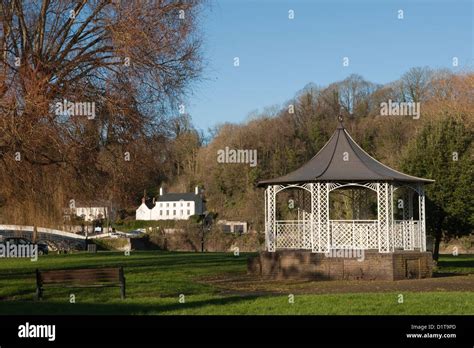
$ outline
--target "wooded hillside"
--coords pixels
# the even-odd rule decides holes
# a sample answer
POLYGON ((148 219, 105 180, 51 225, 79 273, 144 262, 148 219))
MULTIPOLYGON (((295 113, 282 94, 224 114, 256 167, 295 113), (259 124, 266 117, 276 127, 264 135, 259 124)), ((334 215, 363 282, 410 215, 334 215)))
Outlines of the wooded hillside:
POLYGON ((353 75, 343 81, 335 83, 325 88, 310 84, 279 108, 270 108, 253 117, 243 124, 225 124, 218 127, 214 139, 206 146, 201 148, 191 172, 185 170, 175 183, 201 184, 205 187, 209 210, 217 212, 221 218, 247 220, 256 230, 262 230, 264 197, 263 190, 256 187, 257 181, 283 175, 299 167, 313 156, 326 142, 337 126, 337 116, 342 108, 345 126, 354 139, 371 155, 385 164, 413 175, 435 179, 436 183, 427 187, 429 202, 428 215, 428 227, 434 235, 436 225, 455 232, 465 233, 472 230, 474 221, 473 181, 474 175, 473 149, 474 97, 474 77, 472 73, 454 74, 444 71, 433 71, 427 68, 413 68, 396 81, 383 87, 364 80, 361 76, 353 75), (227 147, 237 149, 256 149, 258 154, 258 165, 252 168, 249 164, 217 163, 217 150, 227 147), (408 116, 380 116, 381 103, 389 100, 404 102, 420 102, 421 112, 419 119, 408 116), (443 220, 445 216, 451 216, 450 224, 443 220))

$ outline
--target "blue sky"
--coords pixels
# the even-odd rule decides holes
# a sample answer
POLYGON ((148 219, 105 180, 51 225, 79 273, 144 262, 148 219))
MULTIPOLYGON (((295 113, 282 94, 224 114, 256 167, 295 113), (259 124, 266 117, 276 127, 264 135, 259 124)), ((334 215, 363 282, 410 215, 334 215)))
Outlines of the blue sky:
POLYGON ((187 110, 190 114, 196 127, 205 131, 219 123, 230 122, 237 123, 245 121, 250 112, 287 101, 310 82, 323 86, 343 79, 353 73, 359 74, 370 81, 383 84, 397 79, 412 66, 428 66, 433 68, 472 69, 474 65, 474 9, 473 0, 414 0, 404 1, 386 0, 334 1, 304 0, 220 0, 212 1, 201 19, 204 42, 205 69, 202 82, 195 84, 193 94, 187 99, 187 110), (452 57, 459 57, 459 68, 452 67, 452 57), (349 57, 349 67, 343 67, 343 57, 349 57), (240 67, 234 67, 234 57, 239 57, 240 67), (294 10, 294 19, 288 19, 289 10, 294 10), (404 19, 398 19, 398 10, 403 10, 404 19))

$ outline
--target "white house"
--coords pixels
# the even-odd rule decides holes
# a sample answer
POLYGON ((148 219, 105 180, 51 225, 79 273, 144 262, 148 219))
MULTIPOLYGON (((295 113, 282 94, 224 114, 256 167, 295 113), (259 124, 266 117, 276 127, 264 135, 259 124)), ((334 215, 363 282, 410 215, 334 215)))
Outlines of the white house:
POLYGON ((143 198, 142 203, 136 211, 136 220, 186 220, 193 215, 201 215, 205 212, 204 201, 199 192, 199 188, 197 186, 194 193, 163 193, 163 189, 160 187, 160 193, 157 200, 153 199, 152 204, 147 204, 143 198))
POLYGON ((74 205, 69 208, 69 211, 73 214, 79 217, 83 217, 85 221, 93 221, 99 219, 103 219, 107 218, 109 212, 107 202, 102 202, 97 201, 93 202, 75 202, 74 205))

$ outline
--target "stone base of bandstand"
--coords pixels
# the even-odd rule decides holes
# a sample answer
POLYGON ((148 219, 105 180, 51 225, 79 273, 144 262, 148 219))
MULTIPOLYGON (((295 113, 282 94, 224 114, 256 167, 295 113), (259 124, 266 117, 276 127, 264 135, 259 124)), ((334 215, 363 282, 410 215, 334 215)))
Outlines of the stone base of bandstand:
POLYGON ((275 252, 262 252, 258 255, 248 260, 248 273, 270 279, 276 279, 280 280, 291 279, 320 280, 394 280, 428 278, 432 277, 433 260, 431 252, 409 251, 396 251, 389 253, 380 253, 376 250, 363 250, 363 257, 336 257, 322 253, 313 253, 307 250, 279 250, 275 252))

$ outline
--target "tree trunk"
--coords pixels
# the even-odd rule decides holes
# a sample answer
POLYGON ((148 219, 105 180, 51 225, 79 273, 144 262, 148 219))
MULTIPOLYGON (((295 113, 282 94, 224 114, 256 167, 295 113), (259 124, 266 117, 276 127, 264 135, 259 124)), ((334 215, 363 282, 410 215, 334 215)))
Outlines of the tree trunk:
POLYGON ((433 253, 433 259, 436 261, 438 261, 439 255, 439 250, 440 244, 442 237, 442 223, 444 219, 444 217, 440 217, 437 222, 435 229, 435 243, 433 253))

